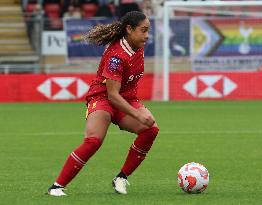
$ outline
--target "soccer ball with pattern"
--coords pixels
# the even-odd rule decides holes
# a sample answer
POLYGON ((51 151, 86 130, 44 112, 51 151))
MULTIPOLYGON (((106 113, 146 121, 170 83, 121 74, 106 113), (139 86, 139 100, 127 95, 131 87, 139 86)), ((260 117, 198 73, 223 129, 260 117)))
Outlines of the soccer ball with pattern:
POLYGON ((192 162, 190 163, 188 163, 181 167, 181 168, 178 172, 178 184, 182 189, 184 191, 188 193, 200 193, 204 191, 207 187, 209 182, 209 174, 207 169, 202 165, 198 163, 192 162))

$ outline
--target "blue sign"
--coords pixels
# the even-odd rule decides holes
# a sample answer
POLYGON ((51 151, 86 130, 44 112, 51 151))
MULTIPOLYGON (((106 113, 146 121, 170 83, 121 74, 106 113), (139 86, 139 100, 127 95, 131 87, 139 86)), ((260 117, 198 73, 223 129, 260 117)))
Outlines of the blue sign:
MULTIPOLYGON (((85 34, 93 27, 99 24, 110 24, 116 19, 112 18, 104 18, 102 19, 69 19, 65 21, 65 28, 67 39, 68 54, 68 58, 95 57, 99 57, 103 54, 104 50, 104 46, 100 46, 94 45, 84 41, 83 36, 85 34)), ((175 56, 189 56, 190 40, 190 25, 189 20, 181 19, 176 20, 171 20, 170 23, 171 32, 170 37, 170 46, 171 54, 175 56)), ((150 19, 151 27, 149 33, 149 38, 147 43, 145 47, 145 56, 150 57, 155 56, 155 32, 158 32, 155 27, 155 23, 154 19, 150 19)))

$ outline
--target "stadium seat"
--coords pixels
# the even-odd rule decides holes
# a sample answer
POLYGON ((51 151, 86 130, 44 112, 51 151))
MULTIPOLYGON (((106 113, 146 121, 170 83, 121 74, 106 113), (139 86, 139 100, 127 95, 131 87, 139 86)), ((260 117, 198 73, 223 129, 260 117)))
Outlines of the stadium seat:
POLYGON ((31 13, 35 10, 36 4, 34 3, 28 3, 26 7, 26 11, 27 13, 31 13))
POLYGON ((60 10, 61 12, 60 5, 58 4, 49 3, 51 4, 47 4, 44 6, 44 10, 47 15, 51 13, 56 13, 60 15, 60 10))
POLYGON ((97 11, 98 7, 96 4, 90 3, 86 3, 88 4, 84 4, 81 6, 83 13, 83 17, 86 18, 95 16, 95 15, 97 11))
POLYGON ((51 12, 47 14, 47 17, 50 18, 54 19, 55 18, 60 18, 60 13, 52 12, 51 12))
POLYGON ((48 19, 48 27, 51 29, 58 30, 62 28, 61 11, 60 5, 58 4, 53 3, 49 3, 44 6, 45 13, 48 19))

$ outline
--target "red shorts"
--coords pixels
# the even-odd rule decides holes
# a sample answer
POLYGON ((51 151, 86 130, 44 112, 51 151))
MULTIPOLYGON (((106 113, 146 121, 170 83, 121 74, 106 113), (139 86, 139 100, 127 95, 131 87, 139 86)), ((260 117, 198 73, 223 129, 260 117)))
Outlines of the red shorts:
MULTIPOLYGON (((111 104, 109 100, 105 99, 101 99, 97 100, 90 100, 87 106, 86 119, 88 115, 89 114, 97 110, 103 110, 109 112, 111 116, 112 121, 114 124, 118 124, 126 115, 125 113, 118 110, 111 104)), ((137 109, 145 106, 138 100, 127 100, 128 103, 133 107, 137 109)))

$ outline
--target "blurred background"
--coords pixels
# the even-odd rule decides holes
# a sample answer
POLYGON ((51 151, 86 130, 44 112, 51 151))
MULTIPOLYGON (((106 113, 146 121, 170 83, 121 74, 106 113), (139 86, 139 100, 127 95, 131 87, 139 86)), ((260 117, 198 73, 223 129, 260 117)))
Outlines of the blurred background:
POLYGON ((0 0, 0 192, 0 203, 16 205, 57 204, 99 205, 104 204, 120 205, 177 204, 225 205, 232 204, 245 204, 260 205, 262 200, 262 162, 262 137, 261 120, 262 122, 262 1, 235 1, 226 5, 226 1, 206 1, 116 0, 112 1, 100 0, 0 0), (69 187, 68 192, 69 196, 58 200, 44 194, 57 176, 67 155, 78 146, 84 135, 86 106, 84 98, 95 75, 104 48, 91 45, 84 41, 83 35, 96 24, 113 22, 130 10, 141 10, 150 18, 151 24, 149 39, 145 48, 145 72, 140 81, 138 96, 154 115, 160 128, 159 136, 143 165, 129 179, 131 183, 129 194, 125 197, 115 196, 111 186, 111 180, 118 171, 135 136, 120 130, 115 126, 110 126, 107 137, 102 148, 88 164, 86 168, 69 187), (194 161, 204 164, 211 176, 208 188, 203 195, 184 195, 177 184, 177 172, 183 164, 194 161))
POLYGON ((213 0, 197 1, 203 4, 193 8, 189 4, 196 1, 171 1, 188 3, 188 6, 181 7, 169 6, 169 31, 164 30, 163 24, 164 6, 165 1, 156 0, 21 0, 0 0, 0 102, 41 101, 76 101, 83 100, 90 83, 96 72, 104 48, 88 44, 83 39, 83 35, 92 27, 98 24, 110 23, 120 18, 128 11, 137 10, 143 11, 150 19, 151 23, 150 37, 145 49, 145 73, 139 95, 142 100, 180 100, 225 99, 262 99, 261 71, 262 59, 262 6, 253 5, 237 6, 204 6, 202 5, 213 0), (167 80, 163 72, 164 49, 163 44, 165 37, 169 41, 168 60, 168 88, 163 86, 167 80), (166 91, 169 99, 163 97, 166 91))

